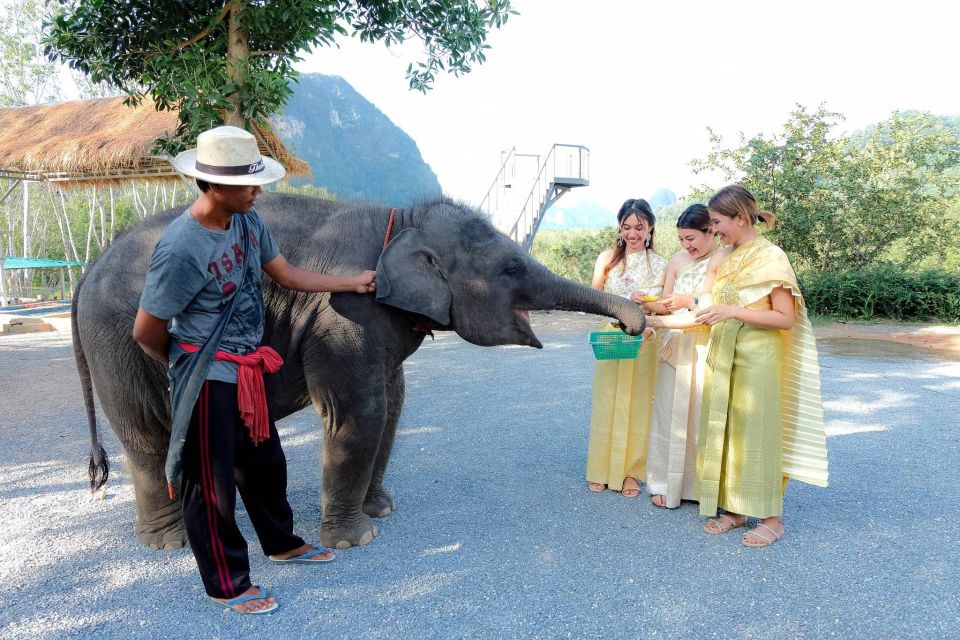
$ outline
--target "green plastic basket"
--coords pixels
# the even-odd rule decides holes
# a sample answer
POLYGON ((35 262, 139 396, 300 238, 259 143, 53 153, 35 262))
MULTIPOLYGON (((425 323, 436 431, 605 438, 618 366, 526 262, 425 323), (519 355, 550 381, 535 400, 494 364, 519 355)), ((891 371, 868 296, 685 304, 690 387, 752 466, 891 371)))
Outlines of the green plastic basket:
POLYGON ((643 340, 642 336, 631 336, 619 331, 590 332, 589 340, 597 360, 635 359, 637 355, 643 340))

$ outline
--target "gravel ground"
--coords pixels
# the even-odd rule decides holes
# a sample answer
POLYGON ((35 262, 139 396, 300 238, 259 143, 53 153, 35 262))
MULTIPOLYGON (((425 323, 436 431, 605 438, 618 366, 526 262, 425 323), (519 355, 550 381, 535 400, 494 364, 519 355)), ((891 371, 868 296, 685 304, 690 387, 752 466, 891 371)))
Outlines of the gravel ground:
MULTIPOLYGON (((583 482, 593 361, 584 335, 597 323, 592 315, 534 313, 534 326, 547 348, 477 348, 444 333, 407 362, 407 399, 387 480, 399 510, 378 523, 380 535, 370 546, 339 552, 336 563, 314 567, 270 565, 261 554, 245 515, 240 518, 251 547, 253 579, 277 592, 282 608, 271 616, 245 617, 207 604, 190 551, 158 552, 141 547, 133 532, 133 494, 118 442, 108 428, 101 430, 114 467, 105 495, 92 498, 86 487, 87 432, 69 335, 54 334, 0 337, 0 572, 0 638, 356 638, 955 638, 960 636, 960 603, 956 416, 960 413, 960 363, 899 345, 825 340, 820 347, 831 460, 831 487, 827 490, 792 482, 785 498, 786 539, 767 550, 744 549, 735 535, 708 537, 693 503, 669 512, 654 509, 645 493, 633 501, 612 493, 589 494, 583 482)), ((301 534, 314 539, 319 520, 319 430, 315 413, 307 409, 279 423, 291 472, 290 496, 301 534)))

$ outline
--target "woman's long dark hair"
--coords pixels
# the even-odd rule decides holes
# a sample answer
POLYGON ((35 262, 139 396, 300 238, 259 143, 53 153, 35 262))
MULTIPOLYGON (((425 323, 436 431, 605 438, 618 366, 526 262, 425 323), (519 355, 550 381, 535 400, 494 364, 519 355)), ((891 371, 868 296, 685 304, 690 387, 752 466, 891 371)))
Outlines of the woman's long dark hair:
MULTIPOLYGON (((649 251, 653 249, 654 245, 655 218, 651 207, 645 199, 627 199, 619 210, 617 216, 618 231, 625 219, 632 215, 636 215, 640 218, 645 219, 649 226, 649 234, 645 246, 646 259, 649 267, 649 251)), ((618 234, 618 240, 614 247, 614 252, 604 270, 603 276, 605 281, 610 271, 621 262, 626 269, 626 241, 621 242, 618 234)))

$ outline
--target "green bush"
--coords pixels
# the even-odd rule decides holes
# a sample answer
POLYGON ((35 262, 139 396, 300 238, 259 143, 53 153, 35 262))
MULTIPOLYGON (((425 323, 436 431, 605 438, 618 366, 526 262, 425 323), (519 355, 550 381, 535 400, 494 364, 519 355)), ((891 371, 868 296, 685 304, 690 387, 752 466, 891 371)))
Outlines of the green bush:
POLYGON ((921 321, 937 320, 951 322, 960 322, 960 275, 940 270, 909 272, 887 266, 852 271, 806 272, 800 275, 800 284, 810 312, 819 315, 866 320, 880 318, 921 321))
POLYGON ((603 251, 614 246, 617 230, 615 226, 594 231, 544 230, 536 235, 532 249, 532 256, 559 275, 587 285, 591 283, 594 266, 598 255, 603 251))
MULTIPOLYGON (((596 260, 600 253, 613 247, 616 240, 617 228, 612 226, 598 230, 546 230, 538 232, 534 240, 531 255, 555 273, 583 284, 590 285, 596 260)), ((657 230, 655 237, 655 250, 667 259, 680 249, 675 228, 676 220, 663 221, 658 218, 657 230)))

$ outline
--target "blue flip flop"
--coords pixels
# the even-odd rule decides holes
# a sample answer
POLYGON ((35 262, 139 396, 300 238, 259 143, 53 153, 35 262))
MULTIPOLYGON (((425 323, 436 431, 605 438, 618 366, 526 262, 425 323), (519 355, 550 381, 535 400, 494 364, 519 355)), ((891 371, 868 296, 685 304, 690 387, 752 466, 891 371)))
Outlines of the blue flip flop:
POLYGON ((264 600, 268 598, 270 594, 267 590, 257 586, 261 593, 241 596, 222 602, 210 598, 213 605, 226 607, 238 613, 245 615, 252 615, 267 614, 279 608, 279 603, 275 601, 271 607, 247 612, 237 610, 232 608, 236 605, 244 602, 256 600, 264 600))
POLYGON ((335 558, 332 553, 329 559, 312 559, 329 551, 325 548, 319 547, 311 550, 300 555, 282 559, 269 558, 272 562, 281 564, 288 563, 315 564, 330 562, 334 560, 335 558))

